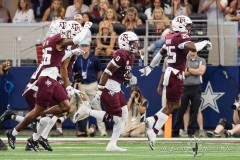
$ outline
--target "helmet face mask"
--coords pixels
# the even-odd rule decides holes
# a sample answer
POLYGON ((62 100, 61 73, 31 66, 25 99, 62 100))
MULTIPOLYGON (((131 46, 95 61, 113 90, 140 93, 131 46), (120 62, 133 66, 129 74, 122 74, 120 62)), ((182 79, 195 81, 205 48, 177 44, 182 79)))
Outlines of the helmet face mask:
POLYGON ((181 15, 182 16, 179 16, 175 17, 172 21, 172 27, 173 31, 178 32, 186 32, 190 33, 192 24, 192 20, 189 17, 181 15))
POLYGON ((130 48, 130 52, 135 53, 137 53, 139 49, 140 45, 140 43, 137 39, 136 41, 130 41, 129 44, 130 48))
POLYGON ((62 20, 56 20, 54 21, 50 24, 49 31, 48 31, 46 36, 49 37, 51 37, 55 35, 56 34, 61 33, 59 34, 64 35, 65 33, 66 25, 66 21, 62 20))
POLYGON ((123 33, 119 36, 118 40, 119 46, 120 49, 124 49, 125 50, 133 53, 137 53, 138 51, 138 49, 140 45, 139 46, 140 42, 139 44, 139 38, 134 32, 128 31, 123 33))
POLYGON ((66 34, 65 32, 66 38, 73 38, 79 33, 81 29, 81 25, 76 21, 68 21, 66 25, 66 34))

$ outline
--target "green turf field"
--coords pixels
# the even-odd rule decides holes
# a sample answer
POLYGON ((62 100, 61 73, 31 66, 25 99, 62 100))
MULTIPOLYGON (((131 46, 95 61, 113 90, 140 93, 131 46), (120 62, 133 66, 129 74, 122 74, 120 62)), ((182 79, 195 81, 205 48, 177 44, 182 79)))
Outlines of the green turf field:
MULTIPOLYGON (((49 140, 51 145, 53 149, 53 152, 50 152, 43 150, 40 152, 25 151, 25 139, 20 140, 20 142, 18 137, 15 151, 8 147, 8 151, 0 151, 0 159, 2 160, 9 159, 20 160, 22 159, 27 160, 31 160, 35 159, 40 160, 46 159, 44 160, 70 160, 74 159, 79 160, 126 160, 168 160, 180 160, 193 159, 216 160, 240 160, 240 144, 238 139, 218 139, 220 140, 212 139, 214 140, 206 139, 179 139, 169 140, 159 139, 157 142, 156 147, 154 151, 150 150, 147 143, 146 138, 134 139, 121 139, 118 144, 120 146, 129 150, 126 152, 106 152, 105 148, 109 138, 90 138, 86 139, 82 138, 81 139, 77 138, 57 138, 49 140), (196 141, 199 144, 198 153, 194 159, 192 148, 196 141)), ((2 139, 6 142, 6 138, 2 139)))

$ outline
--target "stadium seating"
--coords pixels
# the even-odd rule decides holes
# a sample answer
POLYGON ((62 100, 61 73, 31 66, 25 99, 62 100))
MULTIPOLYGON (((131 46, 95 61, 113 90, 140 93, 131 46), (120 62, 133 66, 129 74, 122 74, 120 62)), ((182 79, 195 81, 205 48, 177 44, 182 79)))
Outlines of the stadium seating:
POLYGON ((117 35, 119 35, 124 32, 126 31, 126 29, 125 25, 118 23, 112 23, 113 28, 117 35))
MULTIPOLYGON (((146 25, 144 24, 140 25, 138 25, 135 29, 134 27, 134 32, 138 35, 144 36, 145 34, 146 36, 146 25)), ((154 35, 156 32, 156 27, 153 25, 149 24, 148 27, 149 27, 148 30, 149 35, 154 35)))
POLYGON ((99 28, 98 24, 94 23, 93 22, 92 28, 91 26, 90 30, 92 34, 92 35, 96 35, 98 33, 99 29, 99 28))
POLYGON ((145 24, 147 19, 147 15, 143 13, 138 13, 138 17, 141 19, 143 24, 145 24))

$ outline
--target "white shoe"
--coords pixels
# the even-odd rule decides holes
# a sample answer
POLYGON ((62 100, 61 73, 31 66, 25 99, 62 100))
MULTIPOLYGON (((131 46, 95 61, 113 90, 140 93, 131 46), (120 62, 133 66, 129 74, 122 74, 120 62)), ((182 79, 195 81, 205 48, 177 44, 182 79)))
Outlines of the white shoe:
POLYGON ((128 150, 123 148, 116 146, 118 145, 114 145, 109 143, 106 148, 106 151, 110 151, 121 152, 127 151, 128 150))
POLYGON ((150 129, 150 131, 153 127, 155 123, 155 120, 153 116, 146 118, 146 120, 145 125, 147 130, 150 129))
POLYGON ((75 123, 79 120, 80 120, 84 119, 88 117, 91 110, 90 106, 89 105, 85 105, 84 103, 80 105, 78 110, 77 111, 73 116, 73 121, 72 119, 73 123, 75 123))
POLYGON ((151 129, 147 130, 146 134, 149 142, 149 145, 151 149, 152 150, 156 149, 155 148, 154 144, 155 145, 156 136, 158 136, 154 133, 153 129, 149 130, 151 129))

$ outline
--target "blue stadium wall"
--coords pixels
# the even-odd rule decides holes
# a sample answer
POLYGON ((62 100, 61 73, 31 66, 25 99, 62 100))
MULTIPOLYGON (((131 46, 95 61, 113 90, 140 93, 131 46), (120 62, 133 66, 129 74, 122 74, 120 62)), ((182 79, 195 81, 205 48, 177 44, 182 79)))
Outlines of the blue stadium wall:
MULTIPOLYGON (((239 92, 239 81, 240 83, 239 71, 240 67, 236 66, 208 66, 206 72, 203 77, 204 82, 202 86, 202 102, 201 107, 204 119, 204 128, 214 128, 222 116, 232 121, 232 112, 231 106, 234 101, 237 97, 239 92)), ((0 77, 0 83, 1 87, 0 92, 0 114, 2 114, 6 108, 9 101, 12 110, 27 110, 27 105, 22 96, 25 87, 28 82, 30 77, 36 68, 34 67, 14 67, 9 70, 9 75, 0 77), (6 92, 4 88, 6 81, 10 81, 14 84, 14 88, 10 95, 6 92)), ((161 67, 157 67, 148 77, 141 77, 138 70, 143 67, 134 67, 133 72, 138 78, 138 85, 141 89, 144 95, 149 101, 149 107, 147 111, 147 116, 153 115, 154 113, 158 111, 161 106, 161 98, 156 91, 159 80, 161 73, 161 67)), ((6 120, 3 124, 2 128, 11 128, 17 124, 11 120, 6 120)), ((67 128, 74 128, 74 124, 67 120, 63 125, 67 128)), ((128 100, 130 89, 123 86, 122 89, 128 100)), ((91 122, 95 123, 94 122, 93 118, 90 118, 91 122)))

